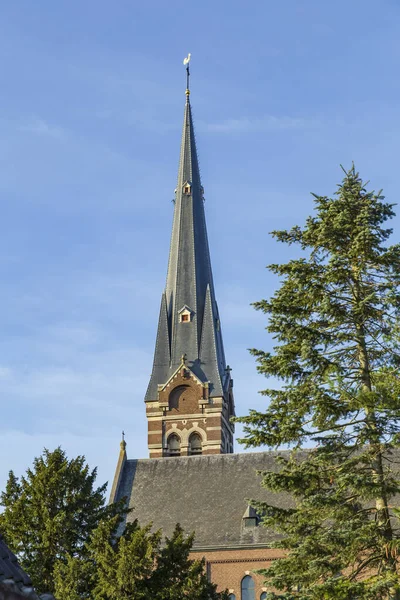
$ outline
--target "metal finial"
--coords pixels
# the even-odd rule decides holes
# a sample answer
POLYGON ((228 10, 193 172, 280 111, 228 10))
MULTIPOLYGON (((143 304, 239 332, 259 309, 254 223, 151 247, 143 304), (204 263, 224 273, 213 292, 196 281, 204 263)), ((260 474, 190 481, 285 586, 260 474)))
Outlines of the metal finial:
POLYGON ((125 441, 125 433, 126 432, 122 431, 122 441, 125 441))
POLYGON ((181 361, 184 366, 186 364, 187 356, 185 352, 183 355, 182 353, 181 360, 181 361))
POLYGON ((191 55, 189 52, 188 55, 184 60, 183 63, 186 67, 186 96, 189 96, 190 94, 190 72, 189 65, 191 57, 191 55))

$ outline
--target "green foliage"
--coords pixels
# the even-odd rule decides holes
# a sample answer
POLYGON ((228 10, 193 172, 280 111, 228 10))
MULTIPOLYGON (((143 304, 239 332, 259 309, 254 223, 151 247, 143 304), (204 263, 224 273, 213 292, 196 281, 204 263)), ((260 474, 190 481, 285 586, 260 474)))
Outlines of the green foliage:
POLYGON ((274 448, 293 448, 280 454, 278 471, 264 473, 263 485, 277 493, 289 492, 294 500, 290 509, 267 505, 258 506, 264 514, 264 525, 276 531, 280 538, 275 545, 287 551, 284 559, 274 561, 265 574, 268 583, 283 591, 279 597, 308 599, 397 598, 400 590, 397 561, 400 545, 397 513, 390 514, 394 496, 399 492, 400 380, 399 376, 400 245, 388 246, 387 242, 392 232, 384 223, 394 216, 392 205, 385 203, 381 193, 368 192, 354 167, 347 172, 334 197, 315 196, 315 216, 309 217, 304 227, 295 226, 290 231, 276 231, 272 234, 279 242, 300 247, 302 256, 283 264, 273 264, 268 268, 280 278, 280 286, 271 299, 257 302, 254 307, 269 316, 267 330, 276 342, 272 352, 253 350, 260 373, 278 380, 279 386, 261 392, 270 400, 265 412, 250 411, 249 415, 238 420, 245 424, 245 445, 253 447, 263 445, 274 448))
POLYGON ((157 567, 154 572, 153 589, 156 600, 178 600, 184 598, 192 600, 227 600, 227 593, 216 593, 216 589, 214 584, 209 583, 205 571, 205 560, 190 560, 189 555, 195 535, 185 536, 181 526, 177 525, 171 538, 167 538, 165 544, 161 549, 157 558, 157 567))
POLYGON ((55 570, 56 586, 56 596, 65 600, 75 600, 89 598, 96 600, 180 600, 186 598, 193 600, 227 600, 226 593, 218 594, 214 585, 208 582, 204 567, 204 561, 188 559, 194 536, 185 536, 180 526, 177 526, 171 538, 162 545, 160 532, 151 533, 151 525, 140 527, 137 522, 128 524, 123 534, 117 538, 119 520, 115 518, 106 522, 102 522, 93 533, 87 545, 87 552, 84 559, 68 558, 67 562, 58 563, 55 570))
POLYGON ((84 600, 92 598, 92 590, 95 584, 95 571, 93 563, 87 557, 68 555, 65 561, 56 562, 53 573, 56 597, 62 600, 84 600))
POLYGON ((69 461, 61 447, 52 452, 46 449, 40 457, 34 459, 33 466, 19 480, 11 470, 5 491, 1 495, 1 504, 5 510, 0 516, 0 528, 8 544, 18 557, 22 566, 30 575, 38 592, 54 592, 53 572, 56 561, 61 560, 67 555, 78 559, 85 554, 85 543, 100 521, 112 518, 121 520, 126 512, 121 503, 105 507, 105 495, 106 485, 95 488, 96 469, 90 471, 83 455, 69 461))

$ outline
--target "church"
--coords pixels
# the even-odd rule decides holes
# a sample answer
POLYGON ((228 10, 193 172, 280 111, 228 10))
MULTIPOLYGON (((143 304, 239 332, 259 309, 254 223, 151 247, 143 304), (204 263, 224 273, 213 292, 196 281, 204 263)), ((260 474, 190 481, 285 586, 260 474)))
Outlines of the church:
MULTIPOLYGON (((144 398, 147 421, 149 459, 127 458, 126 443, 123 439, 110 498, 110 503, 126 497, 132 512, 127 517, 144 525, 151 521, 169 537, 178 521, 187 533, 195 532, 193 557, 204 557, 208 576, 221 590, 228 589, 232 600, 265 600, 268 591, 263 582, 263 577, 253 571, 264 568, 281 554, 270 546, 273 539, 270 532, 259 524, 258 516, 249 503, 249 498, 273 502, 273 495, 261 487, 259 471, 274 469, 274 452, 234 454, 234 425, 231 420, 235 413, 232 373, 225 357, 220 318, 213 279, 204 208, 204 191, 200 175, 189 89, 189 70, 187 66, 187 84, 180 155, 166 285, 162 295, 151 377, 144 398)), ((280 504, 290 501, 280 496, 280 504)))

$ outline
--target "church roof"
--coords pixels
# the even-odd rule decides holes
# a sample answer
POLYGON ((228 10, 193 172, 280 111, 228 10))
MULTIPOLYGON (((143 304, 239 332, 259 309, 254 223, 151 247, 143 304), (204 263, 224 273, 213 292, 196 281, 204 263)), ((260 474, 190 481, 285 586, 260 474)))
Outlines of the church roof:
POLYGON ((205 218, 203 191, 200 176, 189 91, 187 90, 175 202, 166 287, 162 296, 153 368, 146 396, 146 401, 157 400, 157 385, 165 383, 180 364, 182 355, 186 353, 187 365, 203 382, 209 381, 210 396, 222 396, 228 375, 226 367, 218 309, 215 296, 205 218), (183 322, 181 318, 182 306, 190 313, 190 318, 183 322))
MULTIPOLYGON (((250 500, 268 501, 272 504, 277 501, 277 495, 261 487, 260 483, 261 477, 256 471, 271 470, 276 468, 275 457, 286 452, 259 452, 255 453, 227 454, 153 459, 125 460, 113 501, 126 497, 132 510, 128 517, 130 521, 136 519, 143 525, 153 521, 154 529, 162 528, 165 535, 170 536, 176 524, 180 523, 187 533, 195 531, 194 549, 207 548, 252 546, 257 545, 265 546, 274 539, 273 533, 263 526, 246 527, 244 517, 254 513, 248 509, 250 500)), ((279 493, 279 507, 290 506, 290 495, 279 493)))
MULTIPOLYGON (((0 600, 3 596, 12 600, 12 598, 28 598, 31 600, 39 600, 38 596, 32 587, 32 583, 30 578, 21 567, 16 557, 6 544, 2 535, 0 533, 0 600)), ((43 600, 54 600, 53 596, 49 594, 44 594, 39 597, 43 600)))
POLYGON ((27 586, 31 585, 31 581, 29 577, 20 566, 15 555, 11 551, 6 544, 2 535, 0 533, 0 582, 4 584, 4 581, 11 581, 22 586, 27 586))

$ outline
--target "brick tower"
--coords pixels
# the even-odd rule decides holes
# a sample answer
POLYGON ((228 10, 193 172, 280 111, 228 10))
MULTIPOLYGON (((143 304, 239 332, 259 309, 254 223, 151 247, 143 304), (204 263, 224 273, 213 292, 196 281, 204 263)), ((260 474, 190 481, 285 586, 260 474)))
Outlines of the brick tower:
POLYGON ((234 425, 228 420, 234 415, 233 382, 225 360, 219 314, 215 296, 205 219, 203 188, 201 184, 191 109, 189 85, 189 70, 187 66, 187 84, 183 128, 170 250, 166 286, 162 295, 152 374, 145 398, 148 423, 148 443, 150 458, 191 455, 232 453, 234 425))

